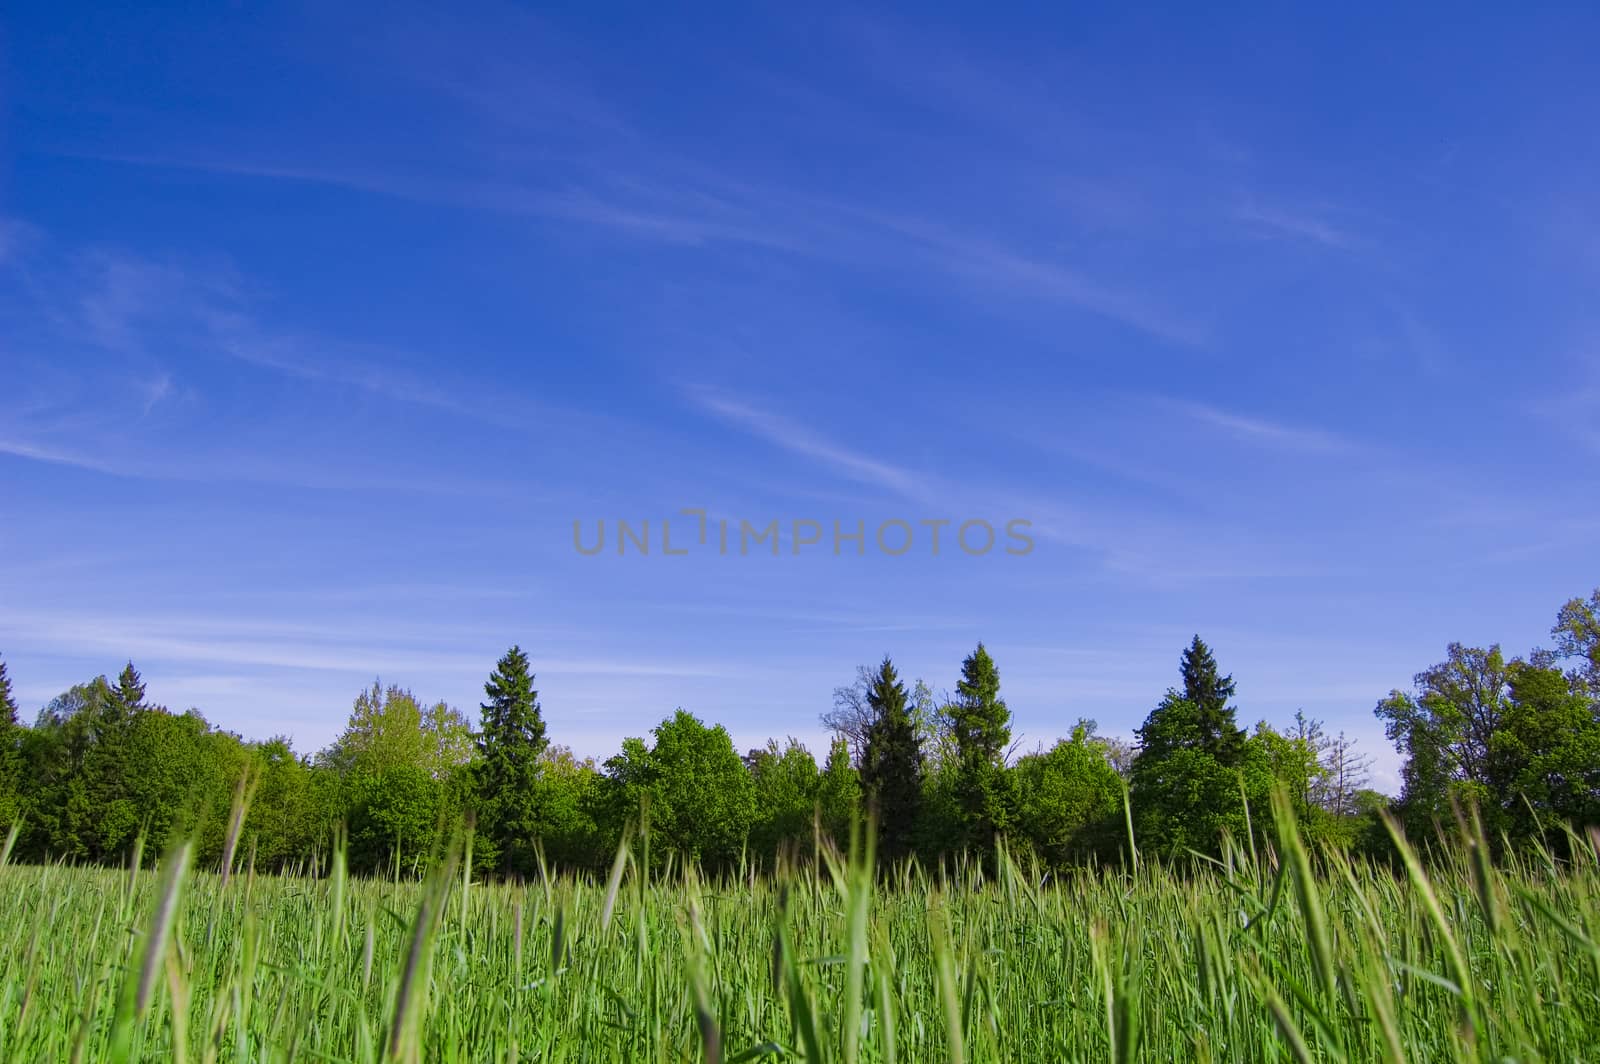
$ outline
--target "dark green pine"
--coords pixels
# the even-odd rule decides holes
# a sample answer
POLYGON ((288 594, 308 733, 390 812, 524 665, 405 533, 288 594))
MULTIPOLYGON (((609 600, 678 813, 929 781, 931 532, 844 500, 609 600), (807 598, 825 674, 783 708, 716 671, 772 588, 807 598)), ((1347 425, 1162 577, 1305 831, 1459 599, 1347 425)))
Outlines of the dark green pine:
POLYGON ((861 773, 862 789, 878 813, 880 849, 890 859, 910 853, 921 802, 923 763, 920 739, 908 709, 906 692, 890 659, 886 657, 873 679, 866 698, 873 715, 868 729, 861 773))

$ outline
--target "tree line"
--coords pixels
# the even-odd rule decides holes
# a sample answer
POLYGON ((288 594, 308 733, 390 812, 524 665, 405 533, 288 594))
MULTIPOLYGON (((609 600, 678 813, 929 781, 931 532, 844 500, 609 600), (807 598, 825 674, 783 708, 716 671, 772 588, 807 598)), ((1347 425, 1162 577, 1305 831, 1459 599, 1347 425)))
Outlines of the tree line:
POLYGON ((908 687, 888 656, 839 689, 822 720, 834 736, 822 762, 793 737, 739 754, 727 731, 680 709, 599 764, 549 740, 529 656, 513 646, 488 677, 477 723, 446 703, 425 704, 404 688, 377 683, 357 695, 344 730, 326 750, 302 756, 282 736, 254 742, 210 725, 197 709, 178 714, 152 702, 131 661, 114 681, 101 676, 63 692, 25 726, 0 659, 0 825, 16 824, 13 859, 125 863, 141 835, 152 858, 176 832, 192 833, 205 860, 221 856, 235 795, 249 795, 241 855, 260 869, 321 868, 337 837, 355 871, 410 876, 424 867, 444 831, 471 819, 475 862, 485 874, 532 877, 551 870, 603 873, 625 832, 644 840, 652 865, 688 857, 713 870, 768 867, 785 851, 806 852, 820 835, 843 841, 872 809, 883 857, 938 862, 962 853, 990 853, 999 838, 1055 869, 1121 860, 1132 838, 1141 852, 1179 858, 1215 852, 1224 833, 1240 839, 1263 828, 1270 790, 1283 786, 1306 835, 1329 844, 1378 852, 1388 841, 1377 817, 1386 810, 1412 832, 1427 833, 1471 805, 1499 845, 1520 845, 1566 825, 1600 825, 1600 591, 1562 606, 1552 632, 1554 647, 1507 660, 1499 647, 1448 646, 1446 660, 1417 674, 1411 691, 1392 691, 1374 709, 1402 757, 1402 793, 1393 799, 1368 788, 1369 759, 1348 739, 1299 713, 1285 727, 1238 725, 1235 682, 1198 635, 1181 654, 1177 678, 1129 743, 1099 734, 1093 720, 1081 719, 1056 743, 1019 754, 996 662, 981 642, 962 662, 953 692, 939 697, 920 679, 908 687))

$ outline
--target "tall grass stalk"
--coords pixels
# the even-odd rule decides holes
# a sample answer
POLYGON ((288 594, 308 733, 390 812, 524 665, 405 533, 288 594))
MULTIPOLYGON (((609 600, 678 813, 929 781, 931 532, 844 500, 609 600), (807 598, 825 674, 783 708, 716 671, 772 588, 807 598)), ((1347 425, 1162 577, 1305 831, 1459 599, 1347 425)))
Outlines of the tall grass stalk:
POLYGON ((352 879, 338 844, 315 867, 223 883, 222 869, 196 868, 188 844, 169 849, 155 875, 63 864, 5 866, 0 901, 0 1059, 35 1060, 629 1061, 986 1062, 1030 1060, 1169 1061, 1566 1061, 1592 1059, 1600 1018, 1600 857, 1591 838, 1577 832, 1496 860, 1469 809, 1442 839, 1407 839, 1394 824, 1395 867, 1308 846, 1282 794, 1256 820, 1277 819, 1268 844, 1229 840, 1210 861, 1143 853, 1138 862, 1050 875, 1006 847, 938 869, 876 863, 869 829, 839 849, 820 832, 763 876, 750 863, 713 876, 675 854, 645 879, 642 834, 621 842, 609 874, 591 879, 546 872, 538 886, 465 879, 461 844, 433 856, 423 877, 352 879))

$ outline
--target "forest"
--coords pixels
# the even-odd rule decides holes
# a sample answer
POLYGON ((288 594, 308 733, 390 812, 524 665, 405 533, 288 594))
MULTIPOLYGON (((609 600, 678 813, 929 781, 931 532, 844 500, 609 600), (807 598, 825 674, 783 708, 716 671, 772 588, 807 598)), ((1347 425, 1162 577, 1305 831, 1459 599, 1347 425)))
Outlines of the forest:
POLYGON ((680 709, 602 762, 579 757, 547 733, 529 655, 515 646, 492 668, 478 718, 378 681, 355 697, 345 729, 327 749, 303 755, 281 737, 251 740, 212 726, 198 710, 177 713, 153 701, 133 663, 64 691, 25 724, 0 660, 0 825, 15 825, 10 861, 125 865, 136 850, 149 863, 180 837, 193 838, 198 862, 217 862, 228 839, 230 809, 247 809, 237 856, 263 872, 324 869, 336 840, 355 874, 412 878, 424 875, 456 824, 473 823, 473 867, 483 875, 529 880, 556 871, 603 876, 625 838, 646 839, 649 863, 690 862, 710 875, 774 867, 784 853, 810 853, 820 838, 847 841, 869 810, 875 811, 879 857, 939 866, 1004 845, 1054 871, 1119 864, 1132 848, 1180 862, 1215 857, 1227 843, 1270 833, 1270 794, 1279 785, 1306 840, 1376 858, 1393 853, 1385 813, 1415 838, 1427 838, 1464 808, 1475 809, 1496 854, 1600 823, 1600 593, 1558 608, 1549 646, 1508 658, 1500 647, 1447 646, 1443 660, 1416 673, 1412 687, 1377 697, 1374 710, 1402 758, 1402 791, 1392 798, 1369 788, 1369 754, 1300 713, 1289 721, 1241 726, 1234 682, 1199 635, 1180 653, 1178 673, 1129 743, 1098 734, 1094 720, 1077 720, 1055 744, 1018 752, 996 662, 981 642, 961 663, 952 694, 939 696, 922 680, 906 684, 890 659, 859 670, 821 719, 835 737, 821 760, 794 738, 740 753, 726 730, 680 709))

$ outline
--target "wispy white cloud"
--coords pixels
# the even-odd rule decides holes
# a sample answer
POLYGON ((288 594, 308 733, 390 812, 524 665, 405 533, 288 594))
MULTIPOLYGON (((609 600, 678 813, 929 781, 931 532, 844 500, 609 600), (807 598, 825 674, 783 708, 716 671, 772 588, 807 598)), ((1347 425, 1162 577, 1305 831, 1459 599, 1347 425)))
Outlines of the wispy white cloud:
POLYGON ((80 257, 87 279, 77 299, 77 321, 91 341, 101 347, 123 352, 141 349, 146 326, 163 318, 170 311, 182 309, 198 298, 214 298, 222 291, 214 277, 207 277, 135 255, 96 249, 80 257))
POLYGON ((112 461, 100 456, 82 453, 19 439, 0 437, 0 454, 57 465, 66 466, 119 477, 146 477, 146 472, 129 465, 112 461))
POLYGON ((174 387, 171 373, 162 372, 151 379, 137 382, 136 389, 143 395, 143 415, 148 416, 154 407, 173 393, 174 387))
POLYGON ((1153 303, 1145 297, 1095 279, 1091 274, 1041 255, 1017 249, 986 238, 957 233, 945 227, 917 219, 894 219, 879 213, 877 217, 891 229, 922 243, 945 271, 990 290, 1008 290, 1013 294, 1068 305, 1122 324, 1172 344, 1188 347, 1205 345, 1207 338, 1205 327, 1153 303))
POLYGON ((1352 442, 1337 434, 1314 427, 1287 424, 1258 417, 1238 414, 1215 406, 1190 400, 1162 399, 1162 403, 1180 411, 1196 421, 1222 431, 1240 441, 1279 449, 1322 454, 1347 454, 1357 448, 1352 442))
POLYGON ((136 166, 321 185, 422 204, 592 226, 646 241, 687 245, 733 243, 794 249, 799 237, 763 217, 759 208, 711 185, 698 185, 684 175, 672 175, 665 164, 640 159, 638 172, 580 161, 564 163, 565 177, 553 177, 546 166, 530 172, 502 162, 486 176, 423 176, 369 165, 301 164, 219 157, 197 153, 166 155, 80 153, 81 157, 136 166))
MULTIPOLYGON (((443 16, 381 33, 373 73, 391 79, 408 95, 424 89, 421 112, 461 117, 434 131, 455 145, 450 166, 419 168, 412 158, 341 160, 325 151, 315 160, 262 157, 259 146, 188 148, 176 144, 137 152, 91 152, 98 159, 267 179, 307 182, 456 208, 555 220, 635 240, 689 246, 738 245, 873 269, 886 262, 936 275, 966 297, 1016 314, 1019 304, 1072 309, 1116 322, 1170 344, 1201 347, 1209 339, 1206 324, 1114 269, 1085 242, 1074 246, 1072 226, 1051 225, 1052 235, 1040 232, 1039 219, 1061 220, 1063 199, 1075 203, 1079 223, 1104 213, 1139 214, 1124 193, 1127 175, 1100 170, 1079 176, 1060 161, 1021 156, 995 169, 1022 162, 1030 175, 1015 188, 988 188, 988 198, 1032 197, 1033 216, 1009 232, 981 221, 963 229, 945 203, 926 202, 889 212, 846 192, 827 198, 800 194, 731 160, 686 157, 662 143, 612 105, 586 67, 604 67, 606 56, 584 55, 582 43, 555 44, 560 35, 539 21, 502 11, 503 33, 443 16)), ((924 40, 939 62, 908 54, 904 28, 864 22, 844 27, 856 50, 887 51, 893 63, 870 66, 926 96, 925 78, 939 83, 933 105, 1036 140, 1077 141, 1084 132, 1038 84, 1021 91, 1008 71, 975 63, 957 49, 924 40)))
MULTIPOLYGON (((250 285, 226 262, 202 265, 165 261, 120 249, 67 247, 34 229, 15 267, 27 284, 8 276, 33 359, 28 373, 17 375, 11 402, 0 413, 0 454, 122 477, 180 481, 253 481, 314 487, 352 481, 323 465, 312 467, 285 455, 279 462, 260 452, 227 455, 214 436, 202 451, 180 447, 183 426, 214 412, 197 386, 179 381, 202 378, 206 359, 229 359, 291 378, 358 392, 389 402, 447 413, 461 420, 513 432, 528 432, 531 419, 547 427, 556 421, 596 423, 604 416, 566 412, 543 400, 508 392, 502 383, 484 388, 438 367, 417 354, 298 332, 263 319, 250 285), (139 425, 159 412, 163 417, 161 433, 139 425), (189 401, 176 411, 167 406, 178 396, 189 401)), ((432 491, 428 478, 409 478, 405 486, 432 491)), ((459 494, 467 482, 456 479, 447 490, 459 494)))
POLYGON ((1234 207, 1233 217, 1255 231, 1276 236, 1302 240, 1340 251, 1350 251, 1365 246, 1367 242, 1351 230, 1328 220, 1318 212, 1293 209, 1252 201, 1234 207))
POLYGON ((1097 279, 1092 271, 1004 241, 961 232, 928 219, 802 197, 774 187, 733 183, 722 177, 700 185, 689 178, 607 173, 589 175, 588 183, 551 189, 511 176, 491 180, 417 179, 382 173, 196 160, 119 156, 117 161, 330 184, 350 189, 461 208, 533 216, 598 227, 643 240, 688 245, 736 243, 847 263, 895 258, 931 268, 985 298, 1006 295, 1074 307, 1181 346, 1204 345, 1205 327, 1137 293, 1097 279))
POLYGON ((726 422, 793 454, 819 461, 836 473, 857 481, 882 487, 908 499, 925 500, 937 494, 924 478, 895 464, 848 449, 793 421, 755 406, 745 400, 702 389, 690 389, 687 394, 695 404, 726 422))
MULTIPOLYGON (((0 633, 12 644, 77 654, 100 653, 112 660, 134 659, 170 665, 254 667, 363 675, 396 676, 418 674, 484 676, 493 663, 484 652, 468 649, 464 630, 441 631, 437 628, 397 629, 385 618, 382 644, 366 642, 367 632, 378 626, 375 618, 354 619, 346 626, 234 618, 188 618, 157 614, 123 614, 99 609, 91 612, 27 611, 0 616, 0 633)), ((635 657, 608 658, 556 652, 540 656, 537 663, 541 675, 645 677, 717 677, 729 675, 738 668, 721 662, 635 657)), ((498 636, 479 632, 474 643, 487 644, 498 636)))

